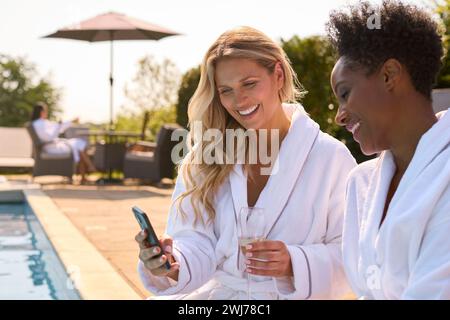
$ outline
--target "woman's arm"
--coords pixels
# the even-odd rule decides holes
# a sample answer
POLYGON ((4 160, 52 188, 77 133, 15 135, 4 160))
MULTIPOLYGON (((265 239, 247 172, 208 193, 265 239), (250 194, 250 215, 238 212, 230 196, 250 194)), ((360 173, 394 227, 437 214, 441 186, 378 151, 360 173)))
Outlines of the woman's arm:
POLYGON ((351 292, 344 272, 341 247, 344 212, 346 183, 348 174, 357 163, 346 148, 342 147, 337 150, 336 154, 332 158, 332 166, 327 167, 327 173, 333 177, 328 186, 324 188, 324 192, 330 192, 327 210, 327 227, 322 242, 311 244, 291 244, 287 246, 292 261, 293 278, 275 278, 276 287, 281 298, 288 299, 328 299, 341 298, 351 292))
MULTIPOLYGON (((138 271, 145 287, 150 291, 158 295, 169 295, 183 293, 189 293, 198 288, 209 280, 216 269, 215 246, 217 241, 214 233, 212 224, 204 225, 198 224, 193 227, 194 215, 194 211, 190 204, 190 198, 186 198, 183 202, 183 207, 187 216, 183 219, 177 209, 177 205, 173 204, 171 207, 167 224, 166 233, 173 238, 172 255, 175 261, 179 263, 178 281, 164 277, 159 277, 155 276, 140 262, 138 265, 138 271)), ((179 174, 172 198, 172 203, 185 189, 181 176, 179 174)))

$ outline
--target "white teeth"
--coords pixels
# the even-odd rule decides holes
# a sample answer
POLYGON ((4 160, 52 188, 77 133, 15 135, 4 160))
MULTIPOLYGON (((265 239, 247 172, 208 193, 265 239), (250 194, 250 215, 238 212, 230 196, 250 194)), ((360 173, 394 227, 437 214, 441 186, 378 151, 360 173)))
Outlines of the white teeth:
POLYGON ((351 131, 353 135, 360 126, 360 122, 358 122, 352 127, 351 131))
POLYGON ((245 110, 239 111, 237 112, 241 115, 247 115, 253 112, 259 105, 257 105, 250 107, 251 108, 245 110))

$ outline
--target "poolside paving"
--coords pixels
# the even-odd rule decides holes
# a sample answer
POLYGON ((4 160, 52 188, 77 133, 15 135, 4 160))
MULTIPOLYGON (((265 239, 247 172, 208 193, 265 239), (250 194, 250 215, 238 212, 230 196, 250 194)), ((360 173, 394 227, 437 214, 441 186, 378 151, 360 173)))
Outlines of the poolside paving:
POLYGON ((170 182, 159 186, 143 186, 131 185, 125 186, 117 185, 111 186, 81 185, 73 185, 57 183, 47 180, 38 179, 35 180, 41 183, 44 191, 68 218, 111 264, 114 268, 143 299, 151 295, 142 285, 136 270, 136 266, 138 259, 138 248, 134 238, 139 229, 138 225, 131 211, 132 206, 137 205, 147 212, 157 234, 160 235, 164 232, 173 186, 170 182))
MULTIPOLYGON (((131 207, 136 205, 147 211, 157 234, 163 234, 165 227, 173 189, 172 181, 167 181, 162 185, 156 186, 118 185, 111 186, 81 185, 64 184, 60 178, 36 178, 36 182, 41 184, 43 190, 74 225, 93 245, 122 277, 136 292, 140 297, 145 298, 151 295, 142 285, 136 270, 138 258, 138 249, 133 236, 140 230, 131 211, 131 207)), ((9 180, 30 180, 28 178, 8 176, 9 180)), ((343 299, 354 299, 354 295, 348 295, 343 299)))

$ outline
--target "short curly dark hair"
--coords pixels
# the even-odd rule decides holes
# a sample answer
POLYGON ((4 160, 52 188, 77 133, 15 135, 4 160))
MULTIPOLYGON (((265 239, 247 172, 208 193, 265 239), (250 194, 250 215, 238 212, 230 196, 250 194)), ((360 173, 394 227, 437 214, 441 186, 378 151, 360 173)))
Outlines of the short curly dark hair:
POLYGON ((397 1, 385 0, 377 7, 365 1, 349 7, 349 11, 335 11, 331 12, 329 21, 326 26, 329 39, 340 57, 344 57, 351 62, 366 69, 370 75, 377 70, 385 61, 391 58, 397 59, 407 69, 416 90, 429 98, 438 73, 442 65, 443 48, 439 25, 433 19, 429 14, 415 6, 401 3, 397 1), (374 25, 374 14, 378 15, 379 26, 374 25))

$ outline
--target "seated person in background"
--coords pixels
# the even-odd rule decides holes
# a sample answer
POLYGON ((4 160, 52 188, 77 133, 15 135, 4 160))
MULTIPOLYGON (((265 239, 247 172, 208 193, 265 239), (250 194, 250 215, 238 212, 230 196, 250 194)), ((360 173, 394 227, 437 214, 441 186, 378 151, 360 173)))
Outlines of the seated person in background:
POLYGON ((95 167, 86 152, 87 144, 85 140, 79 138, 63 139, 58 137, 62 133, 74 123, 78 121, 78 119, 61 123, 54 122, 48 120, 48 108, 46 104, 42 103, 37 103, 34 107, 32 113, 31 120, 34 130, 41 141, 46 143, 43 148, 44 151, 50 154, 62 154, 72 152, 74 159, 78 166, 79 171, 82 177, 82 182, 85 182, 85 174, 89 172, 93 172, 97 171, 95 167))
POLYGON ((443 46, 437 23, 424 11, 414 6, 392 1, 384 1, 378 8, 363 2, 347 11, 333 12, 328 26, 329 36, 339 55, 331 77, 332 86, 340 105, 336 119, 337 123, 352 132, 363 153, 367 155, 382 153, 379 157, 361 164, 350 173, 347 189, 347 196, 343 235, 343 262, 349 281, 358 297, 369 299, 450 299, 450 112, 434 115, 431 96, 433 86, 441 65, 443 46), (367 22, 374 12, 378 13, 381 23, 380 29, 368 29, 367 22))

